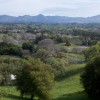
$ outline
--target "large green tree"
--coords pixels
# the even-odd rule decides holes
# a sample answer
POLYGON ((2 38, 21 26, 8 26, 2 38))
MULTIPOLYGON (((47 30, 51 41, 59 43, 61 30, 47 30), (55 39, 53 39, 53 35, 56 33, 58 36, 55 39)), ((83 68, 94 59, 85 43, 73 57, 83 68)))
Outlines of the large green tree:
POLYGON ((86 65, 85 71, 84 72, 81 77, 81 80, 85 89, 85 90, 91 99, 96 100, 100 100, 100 53, 99 55, 91 59, 86 65))
POLYGON ((23 62, 23 68, 18 71, 16 78, 17 89, 19 90, 22 96, 27 95, 28 95, 32 98, 30 99, 33 100, 35 96, 39 98, 37 99, 44 100, 49 100, 51 99, 50 90, 52 89, 53 83, 54 82, 52 70, 50 69, 49 65, 47 65, 42 62, 38 59, 30 59, 32 58, 28 59, 28 60, 23 62))

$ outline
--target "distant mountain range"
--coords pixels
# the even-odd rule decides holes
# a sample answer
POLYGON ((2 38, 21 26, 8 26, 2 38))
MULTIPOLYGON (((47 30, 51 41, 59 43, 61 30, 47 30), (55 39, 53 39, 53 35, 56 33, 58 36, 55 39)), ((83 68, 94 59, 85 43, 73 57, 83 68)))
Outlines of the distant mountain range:
POLYGON ((95 16, 91 17, 83 18, 85 17, 73 17, 59 16, 45 16, 41 14, 36 16, 31 16, 27 15, 15 17, 14 16, 2 15, 0 17, 0 23, 100 23, 100 15, 95 16))

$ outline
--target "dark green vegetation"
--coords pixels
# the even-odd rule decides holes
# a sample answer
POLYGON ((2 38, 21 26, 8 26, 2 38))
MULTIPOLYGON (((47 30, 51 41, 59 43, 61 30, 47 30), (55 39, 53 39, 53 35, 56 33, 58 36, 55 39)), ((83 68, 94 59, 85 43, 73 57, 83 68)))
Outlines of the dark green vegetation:
POLYGON ((38 59, 28 59, 28 61, 25 61, 23 62, 24 64, 22 68, 23 69, 19 69, 16 75, 16 80, 17 90, 19 90, 21 94, 22 98, 25 94, 25 96, 27 95, 31 97, 31 100, 32 100, 36 97, 35 96, 42 100, 51 100, 50 89, 51 91, 54 81, 53 83, 54 79, 54 76, 52 70, 49 66, 50 65, 47 65, 42 62, 38 59))
POLYGON ((99 54, 99 42, 98 44, 96 43, 100 41, 99 24, 65 24, 67 25, 61 24, 57 24, 53 25, 47 24, 14 24, 0 24, 0 95, 1 99, 6 100, 20 100, 24 99, 27 100, 31 98, 31 100, 35 99, 46 100, 67 100, 65 99, 72 100, 74 99, 79 100, 88 100, 87 96, 84 90, 80 81, 80 76, 82 73, 84 69, 85 63, 92 57, 99 54), (96 46, 93 46, 92 49, 89 47, 95 44, 96 44, 96 46), (94 51, 95 49, 96 53, 95 55, 94 51), (17 91, 16 89, 17 86, 17 91))
POLYGON ((85 90, 90 98, 94 100, 99 100, 100 98, 100 43, 98 43, 98 44, 90 48, 85 51, 85 56, 89 55, 88 56, 87 58, 86 61, 87 59, 87 63, 85 69, 85 70, 81 77, 81 80, 85 89, 85 90))
POLYGON ((15 74, 17 70, 17 68, 18 70, 21 64, 20 65, 20 61, 21 63, 20 58, 15 57, 11 56, 13 57, 9 56, 0 56, 0 86, 2 86, 13 85, 14 83, 12 79, 11 81, 11 74, 15 74))
POLYGON ((94 57, 100 54, 100 43, 97 43, 97 44, 88 49, 87 49, 83 51, 85 58, 86 61, 88 62, 89 61, 94 57))
POLYGON ((9 55, 22 56, 21 48, 18 47, 18 46, 11 44, 13 43, 1 42, 0 45, 0 55, 9 55))
POLYGON ((90 98, 94 100, 99 100, 100 98, 100 53, 99 56, 98 56, 94 58, 89 62, 88 62, 86 66, 85 71, 81 77, 82 77, 83 87, 84 85, 85 90, 90 98))

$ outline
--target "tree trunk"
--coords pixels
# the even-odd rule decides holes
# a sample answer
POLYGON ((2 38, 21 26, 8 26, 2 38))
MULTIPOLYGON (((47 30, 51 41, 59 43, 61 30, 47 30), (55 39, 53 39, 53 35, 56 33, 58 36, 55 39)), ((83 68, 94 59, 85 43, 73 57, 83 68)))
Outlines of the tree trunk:
POLYGON ((31 99, 29 100, 33 100, 34 95, 31 95, 31 99))

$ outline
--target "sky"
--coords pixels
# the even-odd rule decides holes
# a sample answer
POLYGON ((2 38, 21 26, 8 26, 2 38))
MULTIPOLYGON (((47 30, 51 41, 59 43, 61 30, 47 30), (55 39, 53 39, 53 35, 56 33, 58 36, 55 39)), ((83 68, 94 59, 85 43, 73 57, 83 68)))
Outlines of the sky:
POLYGON ((78 17, 88 17, 98 15, 100 15, 100 0, 0 0, 0 15, 5 15, 18 16, 29 15, 34 16, 40 14, 42 14, 48 16, 48 15, 53 16, 57 15, 60 16, 78 17))

